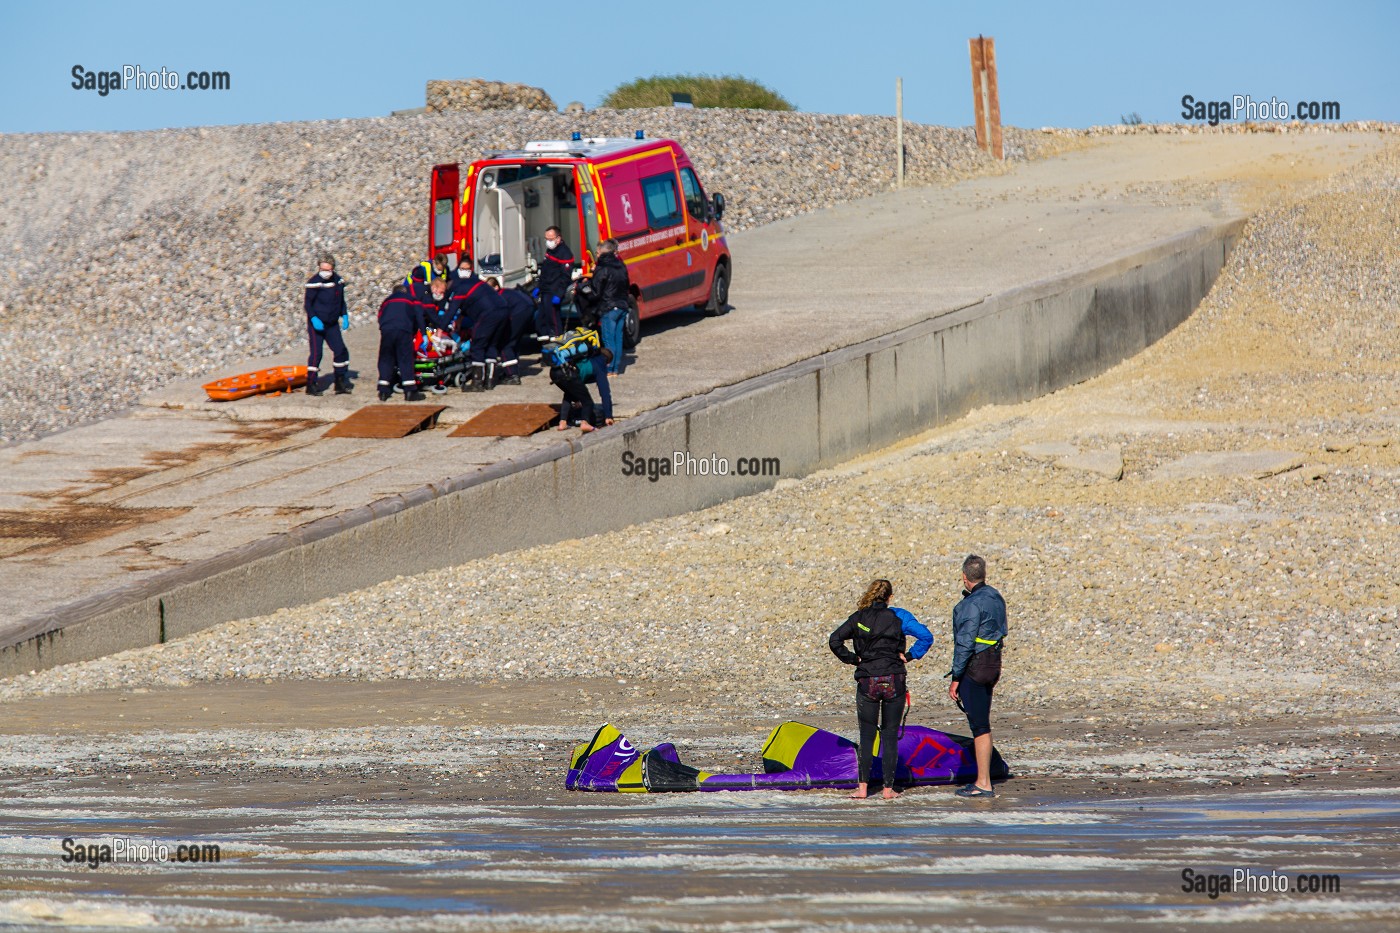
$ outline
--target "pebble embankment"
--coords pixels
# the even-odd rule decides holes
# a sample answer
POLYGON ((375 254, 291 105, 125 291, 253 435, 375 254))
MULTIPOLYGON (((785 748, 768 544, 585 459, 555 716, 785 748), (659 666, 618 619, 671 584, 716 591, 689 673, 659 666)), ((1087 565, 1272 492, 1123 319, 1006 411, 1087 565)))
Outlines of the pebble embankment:
MULTIPOLYGON (((333 253, 345 278, 353 319, 367 323, 391 284, 421 257, 428 223, 428 171, 434 164, 472 160, 492 149, 518 148, 528 140, 566 138, 575 129, 587 135, 673 137, 685 144, 709 189, 727 195, 726 226, 734 232, 889 189, 894 181, 894 122, 891 118, 736 111, 663 109, 566 114, 511 111, 117 133, 0 135, 0 232, 0 400, 0 444, 109 416, 173 379, 199 376, 243 360, 273 355, 306 340, 301 288, 321 253, 333 253)), ((911 184, 942 183, 1001 168, 977 149, 970 129, 906 125, 907 177, 911 184)), ((1048 133, 1007 129, 1007 158, 1016 161, 1079 144, 1048 133)))
POLYGON ((1217 721, 1307 715, 1392 714, 1400 698, 1399 586, 1394 569, 1400 542, 1400 147, 1394 146, 1305 196, 1279 203, 1255 216, 1210 294, 1193 317, 1155 346, 1092 381, 1028 403, 993 407, 863 460, 700 512, 393 581, 311 605, 218 627, 181 641, 14 679, 0 688, 0 698, 243 679, 609 678, 688 690, 690 715, 732 707, 741 677, 744 704, 780 697, 789 714, 846 703, 850 677, 826 651, 826 635, 848 614, 864 583, 878 574, 896 581, 897 601, 928 621, 938 637, 931 658, 916 669, 916 691, 937 694, 948 659, 946 623, 963 554, 981 552, 1012 610, 1003 703, 1020 710, 1078 708, 1104 717, 1167 710, 1217 721))

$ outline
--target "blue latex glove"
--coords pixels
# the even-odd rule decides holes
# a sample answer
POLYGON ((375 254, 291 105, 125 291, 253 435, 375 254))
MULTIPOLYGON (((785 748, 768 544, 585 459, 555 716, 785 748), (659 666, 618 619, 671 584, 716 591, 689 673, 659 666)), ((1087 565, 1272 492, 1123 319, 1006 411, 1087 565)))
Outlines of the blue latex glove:
POLYGON ((559 306, 561 303, 561 297, 556 295, 551 297, 551 303, 556 306, 559 306))
POLYGON ((310 319, 311 325, 316 332, 324 332, 325 328, 323 322, 318 317, 312 316, 310 319))
POLYGON ((340 317, 339 325, 342 330, 350 330, 350 319, 348 313, 340 317))
POLYGON ((532 290, 530 294, 533 299, 538 300, 540 293, 538 286, 532 290))

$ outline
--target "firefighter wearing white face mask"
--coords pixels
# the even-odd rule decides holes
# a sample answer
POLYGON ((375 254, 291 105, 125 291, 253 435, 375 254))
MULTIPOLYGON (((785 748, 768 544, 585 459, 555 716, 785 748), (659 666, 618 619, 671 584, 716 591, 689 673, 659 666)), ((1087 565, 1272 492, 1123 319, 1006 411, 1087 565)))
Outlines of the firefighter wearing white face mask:
POLYGON ((546 229, 545 242, 547 250, 538 279, 539 307, 536 317, 537 333, 542 337, 551 337, 559 335, 563 331, 560 316, 562 302, 570 283, 574 257, 570 248, 562 241, 562 233, 558 227, 552 226, 546 229))
POLYGON ((307 332, 309 344, 307 395, 318 396, 323 393, 319 380, 324 346, 329 346, 333 355, 335 394, 348 394, 353 390, 349 378, 349 354, 340 331, 349 327, 348 308, 345 297, 345 281, 335 272, 334 260, 327 255, 319 261, 319 270, 305 284, 304 308, 307 318, 307 332))

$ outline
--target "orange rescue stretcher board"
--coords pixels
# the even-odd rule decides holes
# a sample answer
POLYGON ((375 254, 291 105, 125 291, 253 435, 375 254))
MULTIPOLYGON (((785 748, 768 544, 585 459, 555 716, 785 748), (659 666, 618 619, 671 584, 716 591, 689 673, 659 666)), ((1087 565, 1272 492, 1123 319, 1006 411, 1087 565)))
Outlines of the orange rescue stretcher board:
POLYGON ((307 384, 307 366, 281 366, 234 376, 208 383, 203 386, 210 399, 216 401, 231 401, 260 394, 288 392, 307 384))

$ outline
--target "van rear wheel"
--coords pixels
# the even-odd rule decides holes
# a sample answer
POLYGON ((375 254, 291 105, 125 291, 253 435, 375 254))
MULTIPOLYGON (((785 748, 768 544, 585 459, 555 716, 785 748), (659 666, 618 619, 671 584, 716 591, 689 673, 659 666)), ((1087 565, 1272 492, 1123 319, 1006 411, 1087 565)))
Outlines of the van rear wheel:
POLYGON ((728 313, 729 271, 727 264, 720 263, 716 268, 712 283, 710 299, 701 309, 709 316, 720 316, 728 313))
POLYGON ((624 347, 628 348, 635 347, 641 339, 639 310, 635 299, 629 297, 627 313, 624 324, 624 347))

